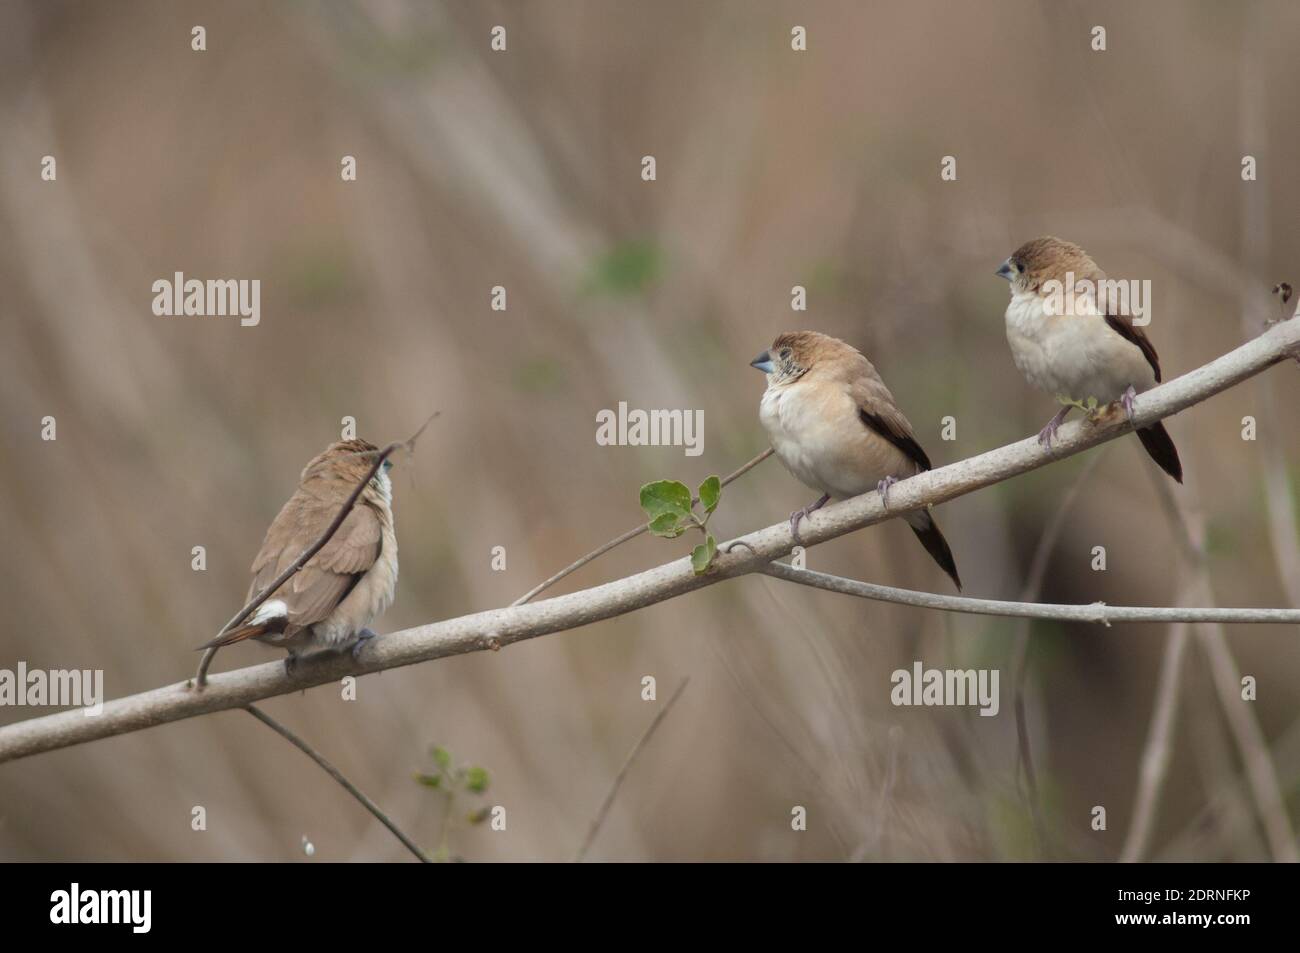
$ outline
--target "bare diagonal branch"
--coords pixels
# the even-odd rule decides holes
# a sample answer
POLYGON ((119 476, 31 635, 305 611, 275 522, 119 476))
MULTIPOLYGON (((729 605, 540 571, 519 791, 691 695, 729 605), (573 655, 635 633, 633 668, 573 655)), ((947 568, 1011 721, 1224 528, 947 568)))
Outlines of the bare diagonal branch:
POLYGON ((630 768, 653 734, 683 693, 689 682, 689 677, 684 677, 668 700, 659 710, 630 750, 591 823, 584 839, 575 855, 574 862, 582 862, 594 841, 630 768))
POLYGON ((431 863, 430 858, 384 812, 378 805, 358 788, 330 762, 296 734, 255 706, 249 704, 247 711, 309 757, 373 815, 413 854, 423 863, 431 863))
MULTIPOLYGON (((534 597, 611 550, 649 531, 648 522, 628 530, 572 563, 542 582, 514 601, 511 605, 518 606, 531 601, 534 597)), ((750 460, 732 473, 721 479, 721 486, 726 486, 740 477, 774 453, 773 448, 769 448, 750 460)), ((692 506, 700 501, 697 497, 693 497, 692 506)))

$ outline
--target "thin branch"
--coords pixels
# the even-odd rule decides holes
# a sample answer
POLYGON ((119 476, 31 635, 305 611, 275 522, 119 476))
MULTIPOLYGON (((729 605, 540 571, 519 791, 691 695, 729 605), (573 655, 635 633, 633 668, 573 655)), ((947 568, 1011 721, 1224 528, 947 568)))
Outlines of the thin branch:
POLYGON ((1300 624, 1300 609, 1282 608, 1216 608, 1114 606, 1099 602, 1088 604, 1057 604, 1017 602, 935 594, 868 583, 773 562, 760 570, 771 576, 815 588, 877 601, 952 612, 1007 617, 1094 623, 1109 627, 1117 623, 1167 623, 1172 622, 1284 624, 1300 624))
POLYGON ((370 812, 377 819, 413 854, 423 863, 431 863, 430 858, 367 796, 354 785, 328 761, 298 736, 254 705, 247 705, 244 709, 307 755, 370 812))
POLYGON ((582 862, 594 841, 632 764, 671 709, 683 693, 690 680, 689 676, 683 678, 672 695, 655 716, 629 752, 621 768, 615 777, 605 798, 592 821, 585 837, 574 858, 575 863, 582 862))
MULTIPOLYGON (((609 541, 576 561, 536 586, 514 601, 510 606, 518 606, 529 602, 536 596, 564 578, 620 545, 638 537, 648 531, 648 522, 631 529, 609 541)), ((725 487, 774 453, 770 447, 721 480, 721 485, 725 487)), ((698 496, 692 499, 692 505, 699 502, 698 496)))
MULTIPOLYGON (((788 520, 784 520, 740 538, 702 574, 695 574, 688 556, 607 584, 533 603, 488 611, 398 631, 378 640, 356 661, 347 653, 304 660, 292 674, 276 661, 212 676, 204 691, 192 691, 185 681, 106 702, 99 716, 89 717, 77 708, 0 727, 0 762, 251 703, 337 680, 474 651, 488 650, 618 616, 756 571, 791 552, 794 542, 788 520)), ((800 524, 803 546, 818 544, 930 504, 939 504, 1036 469, 1178 413, 1300 353, 1300 321, 1278 323, 1257 338, 1195 370, 1141 394, 1135 403, 1133 424, 1119 411, 1093 422, 1078 420, 1064 424, 1052 451, 1045 451, 1033 437, 903 480, 891 487, 888 511, 875 491, 822 508, 800 524)), ((1226 610, 1238 619, 1252 610, 1226 610)), ((1086 613, 1088 607, 1065 607, 1086 613)))
POLYGON ((632 529, 609 541, 545 580, 511 603, 511 606, 523 605, 548 588, 579 569, 620 545, 640 536, 648 530, 648 522, 632 529))
MULTIPOLYGON (((435 411, 408 440, 391 443, 376 454, 375 459, 366 475, 354 488, 329 525, 313 544, 306 549, 273 581, 238 612, 218 633, 218 637, 237 626, 245 620, 326 545, 341 525, 366 487, 390 454, 399 449, 413 450, 416 441, 431 421, 439 415, 435 411)), ((209 646, 202 657, 195 678, 196 686, 201 689, 207 684, 207 670, 220 646, 209 646)))

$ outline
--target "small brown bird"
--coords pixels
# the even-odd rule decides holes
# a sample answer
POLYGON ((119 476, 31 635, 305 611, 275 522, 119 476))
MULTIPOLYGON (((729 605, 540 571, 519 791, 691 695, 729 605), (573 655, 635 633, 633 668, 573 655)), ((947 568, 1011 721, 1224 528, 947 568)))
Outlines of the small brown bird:
MULTIPOLYGON (((297 657, 352 647, 354 655, 374 634, 367 626, 393 602, 398 569, 397 548, 391 505, 390 461, 386 459, 329 541, 244 623, 201 647, 225 646, 250 638, 289 651, 285 666, 291 669, 297 657)), ((275 579, 324 533, 352 492, 373 465, 376 447, 360 439, 335 442, 308 463, 301 475, 299 486, 273 521, 252 567, 253 579, 248 596, 250 600, 275 579)))
MULTIPOLYGON (((778 457, 800 482, 823 493, 819 500, 791 514, 790 524, 797 542, 799 520, 834 499, 845 499, 877 489, 886 508, 891 484, 931 468, 930 460, 873 365, 859 351, 842 341, 815 331, 783 333, 750 364, 767 375, 767 387, 760 403, 760 417, 778 457)), ((960 590, 961 584, 951 550, 927 507, 902 515, 927 551, 960 590)))
MULTIPOLYGON (((1025 243, 1002 264, 997 274, 1009 281, 1011 298, 1005 314, 1007 336, 1015 364, 1032 385, 1056 397, 1063 407, 1040 432, 1039 441, 1047 447, 1072 406, 1088 410, 1085 402, 1092 398, 1098 406, 1120 403, 1131 421, 1133 398, 1162 380, 1157 352, 1145 333, 1116 303, 1104 273, 1080 246, 1052 237, 1042 237, 1025 243)), ((1175 446, 1161 421, 1136 430, 1142 445, 1155 462, 1176 481, 1182 483, 1182 466, 1175 446)))

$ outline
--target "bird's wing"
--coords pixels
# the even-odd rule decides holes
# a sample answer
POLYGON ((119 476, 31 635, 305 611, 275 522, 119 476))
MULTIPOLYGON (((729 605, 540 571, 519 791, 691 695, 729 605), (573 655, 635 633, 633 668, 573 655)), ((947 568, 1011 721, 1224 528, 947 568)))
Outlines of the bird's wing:
POLYGON ((1108 326, 1122 337, 1139 348, 1153 370, 1155 380, 1158 384, 1162 378, 1157 352, 1142 328, 1133 324, 1131 316, 1108 313, 1104 317, 1108 326))
MULTIPOLYGON (((379 557, 381 546, 381 528, 378 516, 372 507, 358 501, 324 547, 272 597, 285 602, 288 619, 291 625, 306 626, 325 619, 379 557)), ((253 565, 254 578, 250 590, 250 599, 270 583, 320 537, 336 514, 339 506, 296 494, 282 510, 268 531, 262 550, 253 565)))
POLYGON ((307 626, 326 619, 362 577, 358 574, 340 574, 318 568, 309 564, 301 569, 274 597, 285 601, 288 621, 292 625, 307 626))
POLYGON ((873 368, 868 362, 867 373, 857 374, 849 384, 849 392, 858 409, 859 417, 863 424, 893 445, 922 470, 931 470, 931 463, 923 448, 919 445, 909 422, 898 408, 890 392, 873 368))
MULTIPOLYGON (((1110 328, 1130 343, 1138 347, 1152 369, 1155 380, 1158 384, 1162 378, 1157 352, 1142 328, 1133 324, 1131 316, 1111 313, 1114 309, 1108 308, 1104 319, 1110 328)), ((1106 277, 1100 267, 1083 276, 1093 283, 1093 288, 1099 288, 1106 277)))
MULTIPOLYGON (((382 542, 380 520, 373 507, 358 501, 330 540, 309 563, 337 573, 365 573, 379 557, 382 542)), ((319 532, 325 531, 323 525, 319 532)))

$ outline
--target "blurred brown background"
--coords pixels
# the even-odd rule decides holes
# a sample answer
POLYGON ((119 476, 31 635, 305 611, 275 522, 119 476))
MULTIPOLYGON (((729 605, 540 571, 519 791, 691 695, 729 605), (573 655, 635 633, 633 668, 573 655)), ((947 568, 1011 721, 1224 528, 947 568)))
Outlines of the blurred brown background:
MULTIPOLYGON (((1294 44, 1300 9, 1290 3, 417 3, 0 3, 0 393, 3 403, 2 667, 103 668, 110 698, 188 677, 201 643, 241 604, 260 537, 310 457, 336 437, 345 414, 375 443, 403 437, 440 408, 414 459, 394 471, 402 579, 380 632, 506 604, 547 575, 637 522, 640 483, 729 472, 767 445, 756 415, 763 379, 746 365, 780 331, 804 325, 845 338, 873 358, 937 464, 1035 433, 1056 408, 1015 373, 1002 330, 1007 288, 992 272, 1021 241, 1048 232, 1081 242, 1112 276, 1153 280, 1153 338, 1170 377, 1232 349, 1277 312, 1271 284, 1300 277, 1294 44), (705 452, 596 446, 595 413, 622 400, 634 407, 705 408, 705 452), (262 279, 261 324, 153 315, 151 283, 173 275, 262 279), (808 286, 808 313, 790 313, 792 285, 808 286), (358 182, 339 181, 342 155, 358 157, 358 182), (509 311, 489 310, 492 286, 508 287, 509 311), (508 28, 508 52, 489 51, 494 24, 508 28), (1259 181, 1241 181, 1242 155, 1257 156, 1259 181), (795 23, 808 28, 808 52, 789 50, 795 23), (958 181, 939 181, 942 156, 957 157, 958 181), (44 154, 58 158, 57 183, 39 179, 44 154), (207 52, 190 51, 192 25, 207 27, 207 52), (40 441, 42 416, 58 418, 57 442, 40 441), (1089 49, 1093 24, 1107 27, 1107 52, 1089 49), (208 571, 191 571, 192 546, 207 546, 208 571), (657 157, 658 181, 640 180, 644 154, 657 157), (507 571, 488 568, 495 545, 507 547, 507 571), (958 439, 940 440, 940 418, 952 414, 958 439)), ((684 674, 692 684, 632 769, 591 855, 594 859, 1025 859, 1038 856, 1018 790, 1009 670, 1013 623, 892 608, 750 577, 575 632, 363 679, 354 703, 327 687, 267 702, 425 845, 437 844, 442 801, 412 780, 435 742, 492 773, 486 802, 508 808, 508 831, 456 830, 452 849, 472 861, 570 858, 631 745, 684 674), (990 666, 1002 670, 1002 713, 891 707, 888 674, 920 657, 929 666, 990 666), (658 678, 659 703, 639 699, 644 674, 658 678), (808 807, 808 831, 790 831, 791 806, 808 807)), ((410 859, 388 833, 306 759, 245 714, 231 711, 0 766, 0 859, 303 860, 306 837, 320 860, 410 859), (207 807, 208 831, 190 830, 192 806, 207 807)), ((1113 859, 1127 828, 1166 630, 1034 625, 1027 711, 1054 857, 1113 859), (1109 831, 1088 829, 1094 804, 1108 807, 1109 831)), ((1205 523, 1216 597, 1222 605, 1287 605, 1298 581, 1277 568, 1296 531, 1278 520, 1295 488, 1297 368, 1284 365, 1171 421, 1189 478, 1178 494, 1205 523), (1258 418, 1259 440, 1240 439, 1242 416, 1258 418), (1268 498, 1265 473, 1290 479, 1268 498)), ((1177 603, 1187 572, 1136 439, 1112 445, 1065 525, 1041 595, 1048 602, 1177 603), (1094 545, 1107 547, 1108 571, 1089 570, 1094 545)), ((1191 651, 1153 856, 1189 859, 1267 859, 1248 801, 1223 792, 1240 769, 1200 652, 1191 651)), ((1016 599, 1040 533, 1086 458, 1072 459, 940 508, 969 595, 1016 599)), ((1260 679, 1258 714, 1294 810, 1300 781, 1296 632, 1263 625, 1228 629, 1240 666, 1260 679)), ((810 568, 945 593, 950 587, 902 525, 890 523, 812 550, 810 568)), ((727 536, 775 522, 813 496, 771 460, 726 491, 715 523, 727 536)), ((563 582, 560 593, 681 556, 686 542, 640 538, 563 582)), ((279 657, 248 644, 222 653, 218 669, 279 657)), ((43 713, 5 707, 1 723, 43 713)))

